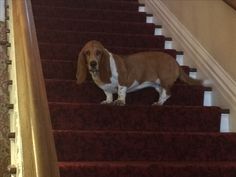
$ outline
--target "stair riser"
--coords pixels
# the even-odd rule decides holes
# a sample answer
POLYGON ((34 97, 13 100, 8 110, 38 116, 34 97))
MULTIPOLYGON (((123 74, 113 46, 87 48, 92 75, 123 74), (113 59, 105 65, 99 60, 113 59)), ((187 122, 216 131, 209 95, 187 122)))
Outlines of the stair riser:
MULTIPOLYGON (((56 79, 54 78, 61 79, 70 80, 74 80, 76 79, 75 75, 76 77, 77 62, 59 61, 42 61, 44 74, 45 78, 50 79, 48 78, 56 79)), ((188 75, 190 69, 187 67, 182 67, 188 75)))
POLYGON ((60 0, 51 1, 45 0, 32 0, 33 4, 36 5, 41 5, 55 7, 62 7, 79 8, 98 9, 121 10, 119 9, 122 9, 122 11, 138 11, 139 4, 138 2, 134 2, 124 1, 121 3, 118 1, 100 0, 90 0, 82 1, 66 0, 68 1, 60 0))
POLYGON ((113 1, 121 1, 134 2, 138 2, 138 0, 110 0, 113 1))
POLYGON ((141 24, 133 23, 129 23, 113 22, 93 21, 88 21, 82 20, 78 21, 68 20, 62 20, 54 18, 37 18, 35 19, 36 23, 36 28, 40 30, 41 29, 62 30, 68 31, 83 32, 96 32, 111 33, 115 33, 138 34, 142 34, 153 35, 155 30, 155 25, 151 24, 146 25, 148 24, 140 23, 141 24))
MULTIPOLYGON (((67 44, 39 43, 39 46, 42 60, 43 59, 49 59, 54 60, 52 59, 61 60, 71 60, 76 61, 78 57, 78 55, 84 44, 67 44), (59 51, 63 51, 64 52, 59 52, 59 51)), ((162 51, 167 53, 171 55, 175 58, 176 56, 176 51, 174 50, 167 50, 155 48, 151 49, 146 47, 140 48, 130 48, 120 47, 112 45, 108 45, 106 46, 105 46, 110 52, 118 54, 130 54, 143 51, 162 51)))
POLYGON ((162 49, 164 48, 165 38, 164 36, 158 36, 136 35, 121 35, 117 34, 101 33, 82 33, 57 31, 45 30, 41 30, 37 31, 38 40, 39 42, 48 43, 65 43, 74 44, 82 46, 87 42, 91 40, 97 40, 101 42, 105 47, 108 46, 116 46, 129 47, 148 48, 146 47, 153 48, 157 48, 162 49))
POLYGON ((35 15, 35 17, 53 17, 71 19, 89 19, 96 20, 113 21, 134 22, 140 22, 144 23, 146 20, 146 13, 140 13, 137 11, 132 12, 128 11, 124 12, 120 11, 121 9, 118 11, 106 10, 77 8, 56 8, 44 6, 33 6, 33 11, 35 15))
MULTIPOLYGON (((90 103, 99 103, 105 99, 104 92, 93 83, 89 84, 85 83, 85 84, 78 85, 74 82, 62 82, 46 81, 46 87, 49 101, 55 102, 59 102, 90 103)), ((186 85, 181 84, 181 85, 178 84, 173 86, 172 91, 172 96, 166 101, 165 105, 183 105, 202 106, 203 104, 204 88, 200 86, 194 86, 194 87, 186 85)), ((127 104, 146 105, 150 105, 158 100, 158 93, 152 88, 147 88, 138 91, 127 94, 126 100, 127 104)))
POLYGON ((229 161, 236 160, 236 150, 235 152, 236 141, 235 136, 227 135, 220 135, 219 133, 213 134, 193 134, 179 133, 181 134, 173 133, 144 133, 140 132, 136 133, 118 132, 89 132, 85 133, 71 132, 54 132, 54 135, 57 148, 57 152, 59 161, 131 161, 135 160, 140 161, 199 161, 229 161))
POLYGON ((113 106, 91 105, 79 105, 75 106, 71 105, 60 105, 50 104, 50 110, 53 129, 60 130, 117 130, 128 131, 128 130, 151 131, 183 132, 185 131, 190 132, 218 132, 220 128, 219 126, 220 124, 221 110, 217 107, 205 108, 201 107, 197 108, 193 107, 167 107, 163 106, 141 107, 125 107, 113 106))

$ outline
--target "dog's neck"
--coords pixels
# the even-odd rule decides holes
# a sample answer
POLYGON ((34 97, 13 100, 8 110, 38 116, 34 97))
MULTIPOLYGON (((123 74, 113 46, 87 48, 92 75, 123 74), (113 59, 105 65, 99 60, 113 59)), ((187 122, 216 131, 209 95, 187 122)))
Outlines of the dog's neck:
POLYGON ((99 75, 99 71, 89 71, 91 76, 92 76, 93 79, 98 77, 99 75))
POLYGON ((115 81, 116 83, 118 80, 118 73, 117 68, 114 57, 113 57, 112 53, 111 53, 107 50, 108 53, 110 57, 109 56, 109 60, 111 71, 111 78, 110 78, 112 83, 113 82, 115 81))

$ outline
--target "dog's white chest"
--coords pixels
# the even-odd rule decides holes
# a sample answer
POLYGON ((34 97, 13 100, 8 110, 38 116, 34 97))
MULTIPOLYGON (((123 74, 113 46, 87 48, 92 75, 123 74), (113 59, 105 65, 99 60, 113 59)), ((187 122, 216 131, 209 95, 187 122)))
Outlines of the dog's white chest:
POLYGON ((98 86, 102 89, 107 92, 116 93, 118 89, 118 75, 117 68, 113 57, 110 53, 110 59, 109 57, 110 63, 111 73, 111 77, 110 79, 111 83, 102 85, 103 86, 98 86))
POLYGON ((109 57, 110 63, 111 73, 111 77, 110 79, 111 83, 105 84, 100 84, 97 82, 96 81, 98 80, 97 76, 93 76, 92 74, 93 79, 98 86, 103 90, 106 92, 115 93, 117 92, 118 88, 118 74, 115 62, 113 57, 109 52, 110 58, 109 57))

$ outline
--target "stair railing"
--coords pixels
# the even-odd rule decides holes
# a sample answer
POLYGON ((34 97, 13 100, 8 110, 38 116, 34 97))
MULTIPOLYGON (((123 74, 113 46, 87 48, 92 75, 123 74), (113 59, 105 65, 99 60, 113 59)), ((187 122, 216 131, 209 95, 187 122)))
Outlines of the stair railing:
POLYGON ((57 160, 54 140, 53 136, 47 99, 46 95, 45 86, 41 64, 33 16, 32 9, 31 0, 7 0, 10 5, 9 12, 12 19, 10 19, 11 33, 12 38, 11 51, 15 51, 10 55, 12 62, 12 69, 15 73, 15 79, 13 79, 13 84, 16 88, 16 104, 14 104, 14 111, 17 111, 17 120, 13 121, 17 123, 16 127, 16 141, 20 141, 17 148, 12 148, 17 150, 21 157, 16 157, 16 161, 12 163, 21 164, 16 166, 16 171, 14 172, 20 174, 15 176, 30 177, 59 177, 59 170, 57 164, 57 160))
POLYGON ((225 2, 234 9, 236 10, 236 0, 222 0, 225 2))

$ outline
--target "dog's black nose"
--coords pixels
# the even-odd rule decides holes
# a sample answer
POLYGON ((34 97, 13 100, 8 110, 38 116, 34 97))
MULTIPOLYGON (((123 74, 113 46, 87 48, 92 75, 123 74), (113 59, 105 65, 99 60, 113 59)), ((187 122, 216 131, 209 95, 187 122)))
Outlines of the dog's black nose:
POLYGON ((91 61, 90 64, 91 67, 94 68, 97 66, 97 62, 95 61, 91 61))

